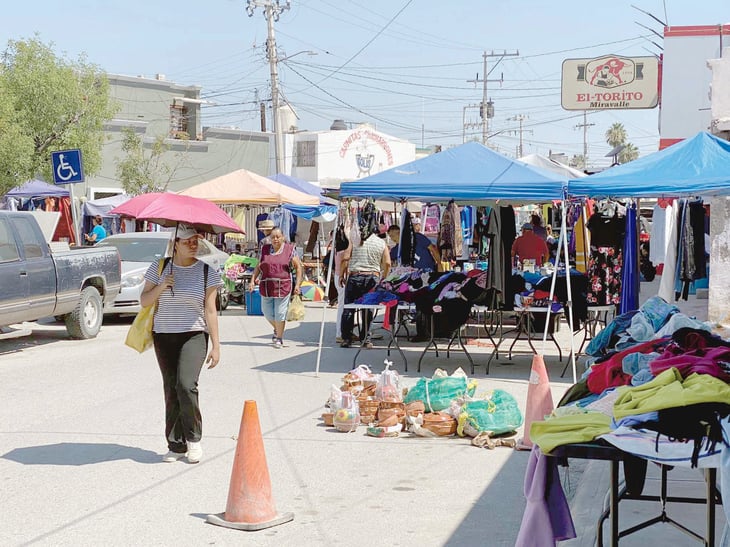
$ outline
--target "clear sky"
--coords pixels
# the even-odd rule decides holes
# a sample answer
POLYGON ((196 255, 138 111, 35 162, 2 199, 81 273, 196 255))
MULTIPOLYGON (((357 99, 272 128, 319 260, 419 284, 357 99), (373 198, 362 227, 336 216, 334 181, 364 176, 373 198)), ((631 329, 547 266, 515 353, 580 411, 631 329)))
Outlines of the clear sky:
MULTIPOLYGON (((381 131, 423 145, 462 143, 464 108, 482 101, 482 85, 467 82, 482 75, 482 51, 505 51, 520 55, 490 60, 488 80, 488 94, 495 104, 495 116, 490 122, 491 143, 503 153, 514 156, 519 142, 517 117, 523 116, 523 153, 565 152, 569 156, 583 152, 582 114, 560 108, 560 76, 562 60, 606 55, 642 56, 659 54, 662 40, 637 22, 662 34, 662 25, 631 4, 674 26, 730 23, 729 0, 536 1, 532 0, 291 0, 291 9, 282 13, 275 30, 280 57, 292 56, 279 64, 281 92, 298 113, 300 130, 327 130, 334 119, 371 123, 381 131), (313 57, 300 51, 318 52, 313 57)), ((258 129, 260 125, 257 100, 270 99, 269 67, 265 57, 266 23, 261 7, 248 17, 245 0, 127 0, 119 3, 106 0, 39 0, 9 2, 0 21, 1 40, 28 38, 36 32, 45 43, 52 42, 56 51, 75 57, 81 53, 109 73, 153 77, 158 73, 181 85, 202 85, 202 96, 211 102, 204 107, 203 125, 258 129)), ((607 162, 604 133, 612 123, 623 122, 630 139, 644 155, 658 148, 658 109, 588 113, 589 159, 597 165, 607 162)), ((478 111, 467 108, 467 121, 477 122, 478 111)), ((481 136, 481 129, 469 129, 466 137, 481 136)))

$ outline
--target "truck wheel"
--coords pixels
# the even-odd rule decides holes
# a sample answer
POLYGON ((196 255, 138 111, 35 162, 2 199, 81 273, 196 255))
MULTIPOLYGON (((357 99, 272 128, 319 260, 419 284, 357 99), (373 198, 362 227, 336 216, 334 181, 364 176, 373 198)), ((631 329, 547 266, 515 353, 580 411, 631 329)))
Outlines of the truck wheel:
POLYGON ((82 289, 77 307, 70 313, 65 316, 65 322, 68 333, 72 338, 79 339, 87 339, 96 337, 101 327, 103 316, 102 302, 100 294, 96 288, 90 286, 82 289))

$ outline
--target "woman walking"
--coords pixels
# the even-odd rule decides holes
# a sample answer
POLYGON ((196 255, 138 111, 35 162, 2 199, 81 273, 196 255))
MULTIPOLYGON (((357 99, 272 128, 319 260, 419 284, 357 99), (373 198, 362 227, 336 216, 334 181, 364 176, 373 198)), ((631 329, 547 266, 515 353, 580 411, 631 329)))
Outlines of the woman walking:
POLYGON ((156 357, 162 374, 165 400, 165 432, 169 450, 162 460, 166 462, 174 462, 186 456, 190 463, 198 463, 202 456, 201 438, 202 434, 202 420, 199 405, 198 379, 205 361, 211 369, 218 364, 220 357, 220 346, 216 302, 217 287, 222 284, 220 274, 196 258, 200 236, 192 226, 180 224, 176 234, 173 259, 164 259, 161 274, 159 261, 152 264, 145 274, 146 283, 140 299, 142 307, 157 304, 154 318, 153 338, 156 357), (211 343, 210 352, 206 356, 209 338, 211 343))
POLYGON ((273 327, 272 345, 277 349, 283 347, 283 336, 289 304, 291 294, 299 295, 302 278, 302 264, 292 243, 285 243, 283 234, 281 229, 277 227, 272 230, 269 236, 272 243, 262 246, 259 263, 255 268, 252 274, 249 290, 253 291, 255 286, 259 284, 262 301, 262 310, 265 317, 273 327), (296 280, 292 288, 292 268, 296 273, 296 280))

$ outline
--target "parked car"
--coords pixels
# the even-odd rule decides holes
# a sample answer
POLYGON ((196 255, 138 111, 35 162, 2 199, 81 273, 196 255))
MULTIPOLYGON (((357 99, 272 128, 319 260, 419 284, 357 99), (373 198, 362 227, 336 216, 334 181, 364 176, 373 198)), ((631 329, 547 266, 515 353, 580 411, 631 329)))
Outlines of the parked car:
MULTIPOLYGON (((97 244, 96 248, 105 247, 116 248, 121 258, 121 290, 116 298, 105 308, 104 313, 109 315, 118 314, 137 314, 141 308, 140 300, 142 291, 144 287, 144 275, 151 263, 172 254, 172 245, 173 231, 161 231, 159 232, 139 232, 116 234, 107 237, 97 244)), ((206 263, 212 268, 220 271, 228 257, 226 253, 219 250, 207 240, 202 239, 199 246, 198 259, 206 263)), ((219 291, 217 304, 219 309, 225 309, 229 303, 226 291, 219 291)))
POLYGON ((0 211, 0 327, 51 316, 64 320, 69 335, 74 338, 86 339, 95 337, 101 328, 104 304, 114 300, 120 290, 121 268, 119 253, 113 248, 87 247, 52 251, 34 213, 0 211))

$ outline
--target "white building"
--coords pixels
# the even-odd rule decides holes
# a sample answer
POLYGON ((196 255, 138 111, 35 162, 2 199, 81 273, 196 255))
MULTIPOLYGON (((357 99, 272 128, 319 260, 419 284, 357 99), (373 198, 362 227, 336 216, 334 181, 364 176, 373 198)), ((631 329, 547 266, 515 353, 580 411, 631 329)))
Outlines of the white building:
POLYGON ((317 131, 305 131, 285 134, 285 165, 289 175, 317 183, 326 188, 338 188, 341 182, 356 180, 398 166, 416 159, 416 149, 415 144, 378 131, 368 124, 362 124, 349 129, 342 120, 336 120, 329 130, 317 131))

